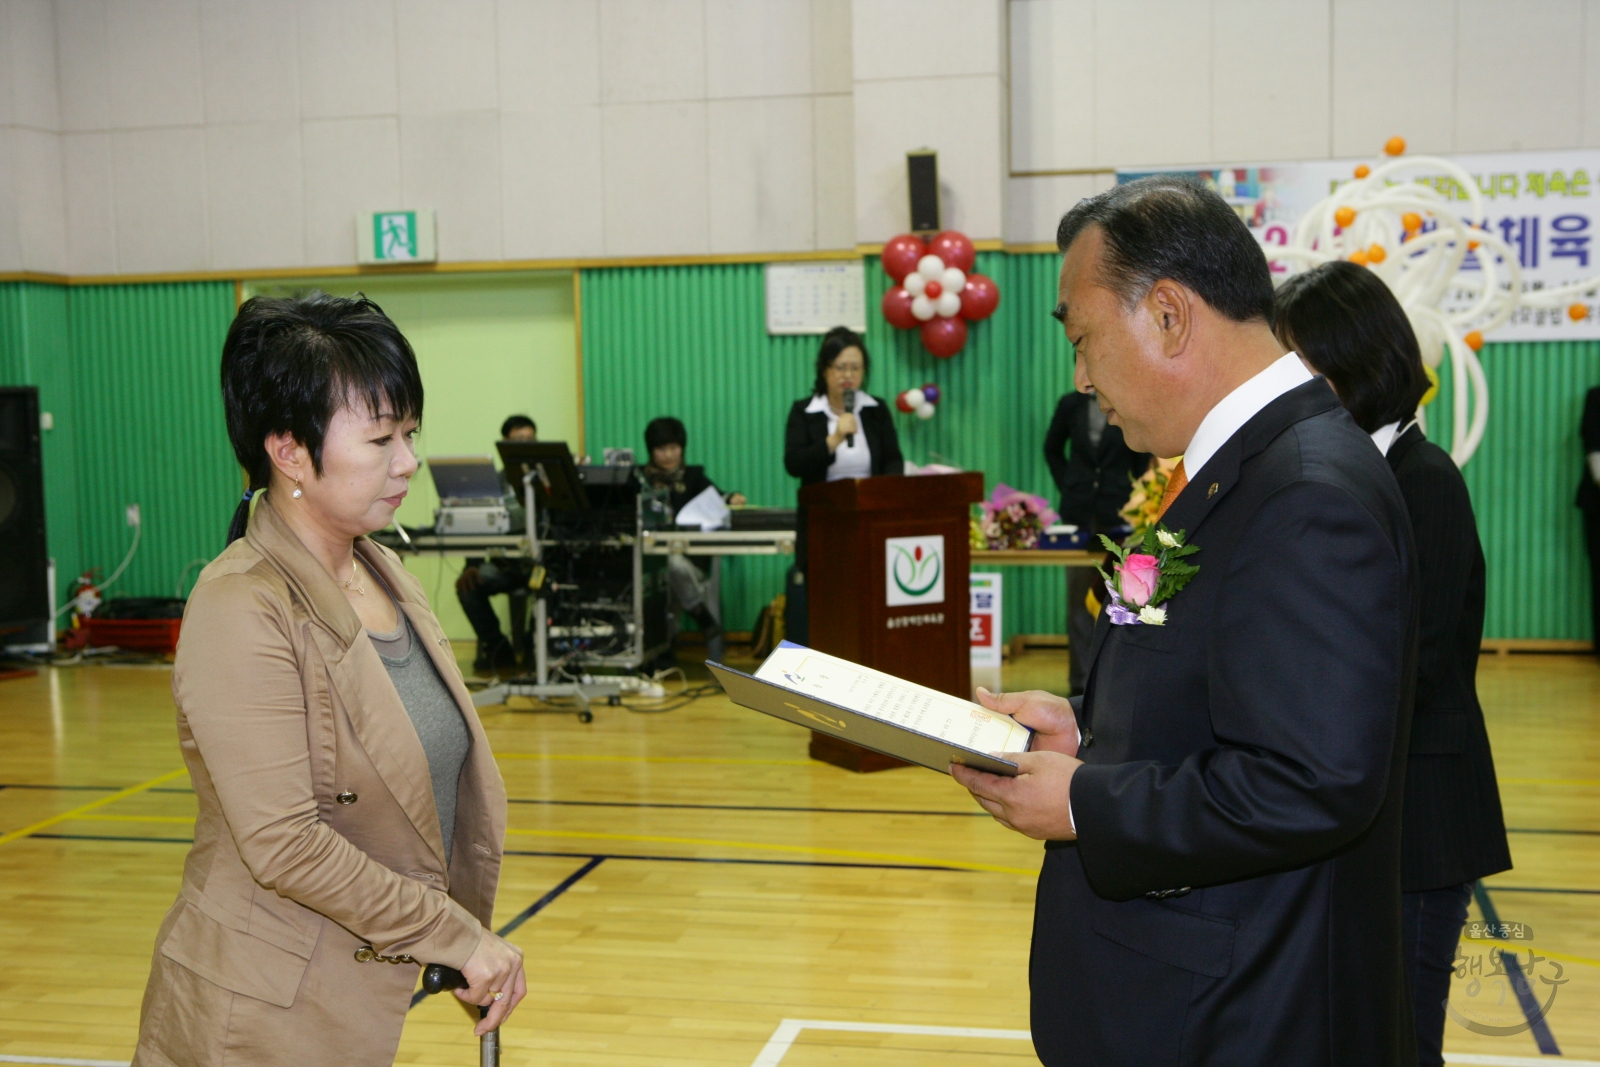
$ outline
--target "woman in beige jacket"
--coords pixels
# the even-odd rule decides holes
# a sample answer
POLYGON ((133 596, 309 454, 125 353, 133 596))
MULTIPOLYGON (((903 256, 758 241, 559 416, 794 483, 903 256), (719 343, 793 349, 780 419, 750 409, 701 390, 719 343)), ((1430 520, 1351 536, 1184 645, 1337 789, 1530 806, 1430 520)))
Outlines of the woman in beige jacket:
POLYGON ((503 784, 451 650, 417 580, 365 534, 390 524, 417 466, 412 441, 422 411, 423 391, 411 347, 374 303, 319 295, 293 300, 254 299, 243 305, 223 347, 222 382, 230 439, 252 486, 236 515, 227 550, 206 568, 189 600, 173 674, 180 743, 200 807, 179 897, 158 931, 134 1063, 143 1067, 210 1067, 223 1064, 350 1067, 392 1064, 420 965, 440 963, 462 970, 472 985, 457 994, 465 1004, 491 1007, 476 1032, 497 1028, 527 992, 520 951, 490 931, 507 808, 503 784))

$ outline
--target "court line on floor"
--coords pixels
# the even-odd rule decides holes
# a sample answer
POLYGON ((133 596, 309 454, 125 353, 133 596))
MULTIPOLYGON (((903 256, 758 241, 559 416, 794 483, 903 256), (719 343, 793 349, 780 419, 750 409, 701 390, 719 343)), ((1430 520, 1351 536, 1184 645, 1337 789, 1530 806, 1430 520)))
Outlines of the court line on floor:
MULTIPOLYGON (((1561 1052, 1527 977, 1523 972, 1516 951, 1507 954, 1502 951, 1500 960, 1506 971, 1510 984, 1541 1054, 1545 1056, 1560 1056, 1561 1052)), ((1473 894, 1485 921, 1491 928, 1501 926, 1501 921, 1488 890, 1481 881, 1473 883, 1473 894)), ((1454 1010, 1447 1004, 1447 1010, 1454 1016, 1454 1010)))
MULTIPOLYGON (((589 862, 573 873, 496 931, 497 935, 503 938, 508 936, 558 898, 574 885, 600 866, 606 857, 589 857, 589 862)), ((429 995, 426 991, 419 989, 412 997, 409 1007, 413 1008, 429 995)))
POLYGON ((54 1057, 0 1054, 0 1063, 38 1065, 52 1065, 52 1067, 130 1067, 129 1061, 123 1061, 77 1058, 64 1058, 54 1057))
POLYGON ((507 829, 507 835, 674 844, 823 855, 909 864, 945 866, 956 869, 1033 876, 1038 874, 1037 870, 1009 867, 966 861, 798 845, 654 835, 643 835, 577 831, 520 829, 507 829))
POLYGON ((625 762, 679 764, 724 764, 747 765, 815 766, 818 762, 809 759, 797 760, 737 758, 644 756, 615 754, 502 753, 498 752, 493 755, 498 760, 535 760, 595 762, 625 762))
POLYGON ((4 834, 0 834, 0 846, 30 836, 46 828, 81 816, 90 812, 143 792, 188 773, 186 768, 180 768, 144 782, 90 802, 66 812, 4 834))
POLYGON ((1600 830, 1545 828, 1507 828, 1506 833, 1529 834, 1575 835, 1589 835, 1593 836, 1600 835, 1600 830))
POLYGON ((567 800, 537 798, 508 798, 508 803, 533 805, 667 809, 747 811, 838 814, 868 814, 991 818, 985 811, 944 811, 901 809, 866 809, 765 805, 726 805, 681 803, 567 800))
POLYGON ((592 855, 602 859, 650 862, 812 867, 858 869, 961 871, 962 869, 946 865, 928 864, 880 863, 816 860, 761 859, 744 857, 705 857, 610 853, 597 854, 531 850, 506 850, 503 854, 507 856, 534 857, 559 857, 582 858, 592 855))
POLYGON ((1501 777, 1496 780, 1501 784, 1571 786, 1584 787, 1600 786, 1600 779, 1535 778, 1513 778, 1501 777))
POLYGON ((797 1019, 784 1019, 780 1023, 750 1067, 777 1067, 804 1030, 950 1037, 955 1038, 1031 1041, 1031 1031, 997 1029, 797 1019))

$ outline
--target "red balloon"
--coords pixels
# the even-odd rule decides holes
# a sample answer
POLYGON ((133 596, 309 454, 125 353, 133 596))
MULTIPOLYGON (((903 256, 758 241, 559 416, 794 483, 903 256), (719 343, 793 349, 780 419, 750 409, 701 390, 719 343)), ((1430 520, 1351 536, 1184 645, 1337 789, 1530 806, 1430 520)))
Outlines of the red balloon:
POLYGON ((941 283, 937 281, 928 281, 925 287, 925 294, 929 300, 936 300, 943 294, 943 287, 941 283))
POLYGON ((928 252, 939 257, 947 267, 953 267, 970 274, 975 264, 975 249, 969 238, 957 231, 945 231, 936 235, 927 245, 928 252))
POLYGON ((967 339, 968 330, 966 322, 957 317, 936 317, 922 324, 920 333, 923 345, 931 354, 938 358, 950 358, 962 349, 967 339))
POLYGON ((980 321, 992 315, 998 306, 1000 295, 996 283, 988 277, 980 274, 970 274, 960 296, 961 302, 960 317, 972 321, 980 321))
POLYGON ((928 253, 927 245, 920 239, 912 235, 907 234, 895 237, 885 244, 881 257, 881 261, 886 273, 898 283, 915 270, 920 259, 928 253))
POLYGON ((911 329, 921 325, 912 312, 912 296, 902 287, 897 285, 886 291, 882 299, 881 306, 884 317, 892 325, 901 329, 911 329))
POLYGON ((906 393, 901 393, 896 395, 896 406, 901 413, 910 414, 915 410, 908 399, 906 393))

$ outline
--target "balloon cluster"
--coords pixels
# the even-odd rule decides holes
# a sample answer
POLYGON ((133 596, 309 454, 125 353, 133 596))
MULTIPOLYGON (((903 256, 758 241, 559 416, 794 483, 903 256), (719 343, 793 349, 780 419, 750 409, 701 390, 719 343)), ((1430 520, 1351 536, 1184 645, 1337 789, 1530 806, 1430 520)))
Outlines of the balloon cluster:
POLYGON ((1456 163, 1438 157, 1402 157, 1407 146, 1403 138, 1393 136, 1383 147, 1390 160, 1377 166, 1357 165, 1352 178, 1309 209, 1286 246, 1265 245, 1266 258, 1302 269, 1342 257, 1372 270, 1388 285, 1409 317, 1431 377, 1449 353, 1454 383, 1451 456, 1459 466, 1467 463, 1483 438, 1488 412, 1488 383, 1476 353, 1483 346, 1485 333, 1505 323, 1519 307, 1562 308, 1575 322, 1587 316, 1589 308, 1575 298, 1596 291, 1600 279, 1592 278, 1560 286, 1525 290, 1517 252, 1487 227, 1479 183, 1456 163), (1448 176, 1468 199, 1463 212, 1431 185, 1398 177, 1413 169, 1448 176), (1445 299, 1464 292, 1467 299, 1447 311, 1445 299), (1462 270, 1470 255, 1478 269, 1462 270))
POLYGON ((883 269, 897 283, 883 296, 882 309, 886 321, 899 329, 919 329, 923 346, 937 358, 950 358, 962 349, 967 340, 968 322, 979 321, 992 315, 999 303, 999 289, 991 278, 972 272, 975 262, 975 247, 963 233, 945 230, 926 243, 912 235, 896 236, 883 247, 882 258, 883 269))
POLYGON ((895 401, 897 409, 906 414, 914 414, 924 421, 932 418, 942 395, 940 388, 936 384, 928 383, 920 387, 909 389, 897 396, 895 401))

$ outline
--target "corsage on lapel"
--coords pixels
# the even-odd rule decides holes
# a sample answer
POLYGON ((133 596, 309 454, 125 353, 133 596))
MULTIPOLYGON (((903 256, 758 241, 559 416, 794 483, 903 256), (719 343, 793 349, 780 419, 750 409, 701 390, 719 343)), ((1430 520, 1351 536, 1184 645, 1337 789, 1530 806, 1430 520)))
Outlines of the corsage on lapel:
POLYGON ((1165 625, 1167 620, 1166 608, 1159 606, 1180 592, 1198 571, 1198 567, 1183 560, 1199 550, 1199 546, 1184 544, 1185 531, 1172 532, 1162 525, 1147 528, 1138 552, 1118 545, 1103 535, 1099 538, 1117 561, 1113 567, 1114 576, 1097 567, 1112 601, 1106 608, 1113 625, 1165 625))

